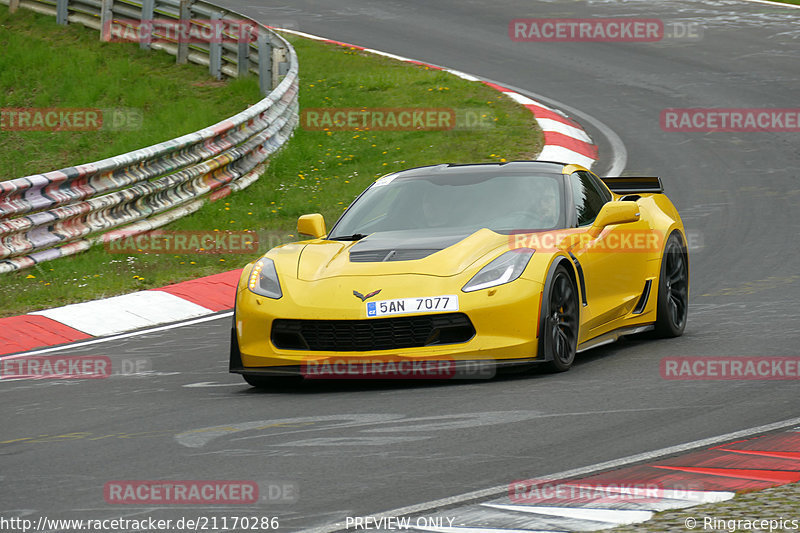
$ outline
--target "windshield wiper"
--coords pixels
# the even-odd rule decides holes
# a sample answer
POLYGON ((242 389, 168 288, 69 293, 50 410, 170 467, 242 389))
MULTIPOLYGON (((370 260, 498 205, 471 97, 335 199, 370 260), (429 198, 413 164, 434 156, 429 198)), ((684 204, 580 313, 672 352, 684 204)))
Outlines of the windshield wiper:
POLYGON ((355 234, 345 236, 341 236, 333 238, 330 240, 351 241, 357 241, 367 237, 367 235, 359 233, 355 233, 355 234))

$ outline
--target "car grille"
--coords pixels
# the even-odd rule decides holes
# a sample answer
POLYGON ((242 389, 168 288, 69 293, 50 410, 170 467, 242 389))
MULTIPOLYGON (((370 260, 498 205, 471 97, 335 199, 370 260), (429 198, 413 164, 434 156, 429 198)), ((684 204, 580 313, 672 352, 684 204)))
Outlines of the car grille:
POLYGON ((464 313, 449 313, 443 314, 358 320, 312 320, 278 319, 273 321, 271 339, 276 348, 294 350, 327 351, 365 351, 407 348, 468 342, 475 334, 475 330, 469 318, 464 313))

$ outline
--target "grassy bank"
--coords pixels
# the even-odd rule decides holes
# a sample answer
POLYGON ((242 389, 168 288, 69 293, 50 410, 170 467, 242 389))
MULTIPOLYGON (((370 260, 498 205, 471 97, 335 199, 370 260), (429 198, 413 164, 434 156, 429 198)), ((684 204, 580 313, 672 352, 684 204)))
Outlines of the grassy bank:
MULTIPOLYGON (((540 151, 541 135, 530 112, 488 87, 434 70, 369 55, 354 50, 296 38, 290 38, 298 53, 301 67, 300 108, 455 108, 457 117, 481 124, 436 131, 384 131, 357 129, 346 131, 313 131, 300 124, 289 144, 273 160, 261 179, 244 191, 208 204, 199 212, 164 228, 171 231, 223 232, 229 230, 248 230, 258 232, 261 251, 292 238, 298 215, 321 211, 330 225, 353 198, 379 175, 408 167, 445 162, 481 162, 529 158, 540 151)), ((84 254, 47 263, 28 270, 1 277, 0 308, 4 316, 153 287, 240 267, 255 255, 167 254, 115 254, 98 247, 84 254)), ((95 41, 90 45, 95 54, 104 54, 108 46, 95 41)), ((138 61, 138 51, 131 50, 131 57, 138 61)), ((229 88, 215 89, 225 93, 229 88)))
POLYGON ((54 19, 22 9, 11 15, 5 5, 0 8, 0 108, 66 108, 118 110, 117 116, 105 112, 102 129, 94 131, 8 131, 8 116, 5 129, 0 129, 0 181, 102 159, 161 142, 206 127, 242 110, 260 98, 256 78, 219 82, 210 77, 204 68, 194 65, 175 65, 174 56, 140 50, 137 45, 126 43, 101 43, 97 33, 78 25, 58 26, 54 19))

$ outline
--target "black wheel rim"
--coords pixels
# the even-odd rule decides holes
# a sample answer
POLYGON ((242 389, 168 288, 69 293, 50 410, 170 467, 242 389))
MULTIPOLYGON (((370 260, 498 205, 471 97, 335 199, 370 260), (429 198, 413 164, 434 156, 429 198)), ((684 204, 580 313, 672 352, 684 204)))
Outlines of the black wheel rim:
POLYGON ((686 319, 688 303, 688 272, 685 255, 681 246, 677 242, 673 242, 668 248, 666 258, 666 270, 665 274, 666 288, 667 307, 672 324, 677 328, 683 327, 686 319))
POLYGON ((570 364, 574 358, 577 335, 577 307, 574 289, 570 280, 564 273, 557 273, 553 281, 549 305, 549 333, 554 359, 564 364, 570 364))

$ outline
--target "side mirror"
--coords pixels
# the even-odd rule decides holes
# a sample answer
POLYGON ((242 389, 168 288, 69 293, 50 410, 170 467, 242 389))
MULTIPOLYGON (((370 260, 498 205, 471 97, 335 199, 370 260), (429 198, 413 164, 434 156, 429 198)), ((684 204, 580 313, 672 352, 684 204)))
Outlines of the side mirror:
POLYGON ((602 207, 589 231, 592 237, 597 237, 606 226, 634 222, 640 220, 640 209, 638 205, 635 201, 617 201, 607 203, 602 207))
POLYGON ((327 233, 324 219, 322 214, 317 213, 312 214, 307 214, 299 217, 297 225, 297 232, 302 235, 306 235, 315 238, 321 238, 327 233))

